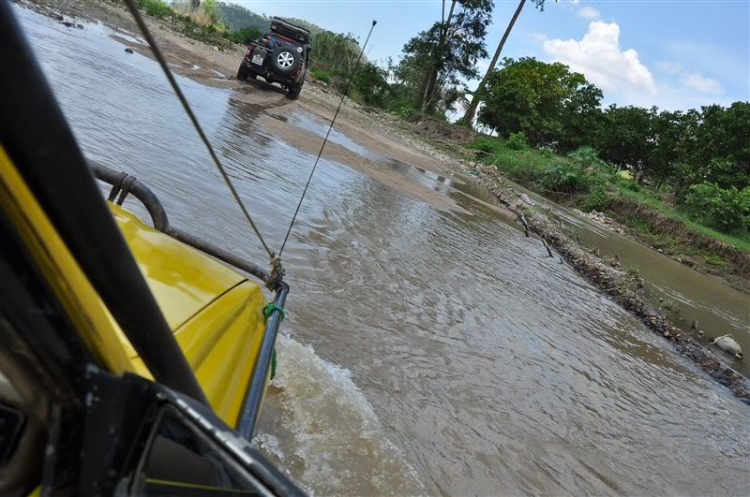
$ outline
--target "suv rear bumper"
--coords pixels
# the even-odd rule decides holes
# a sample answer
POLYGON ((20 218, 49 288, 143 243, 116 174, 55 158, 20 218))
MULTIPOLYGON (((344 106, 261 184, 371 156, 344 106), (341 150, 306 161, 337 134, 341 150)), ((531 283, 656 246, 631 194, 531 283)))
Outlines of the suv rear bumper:
POLYGON ((282 74, 274 70, 273 71, 271 58, 273 57, 273 51, 263 44, 257 41, 251 42, 252 51, 243 58, 242 63, 242 68, 252 74, 262 76, 267 82, 276 82, 286 86, 302 84, 306 70, 304 66, 304 60, 302 65, 298 70, 291 74, 282 74), (255 55, 263 55, 263 62, 261 65, 253 63, 252 60, 255 55))
POLYGON ((251 60, 243 59, 241 63, 242 67, 251 73, 262 77, 269 82, 276 82, 284 85, 297 84, 301 81, 302 77, 303 71, 299 70, 291 76, 282 75, 272 71, 267 68, 268 62, 267 57, 263 65, 258 65, 251 62, 251 60))

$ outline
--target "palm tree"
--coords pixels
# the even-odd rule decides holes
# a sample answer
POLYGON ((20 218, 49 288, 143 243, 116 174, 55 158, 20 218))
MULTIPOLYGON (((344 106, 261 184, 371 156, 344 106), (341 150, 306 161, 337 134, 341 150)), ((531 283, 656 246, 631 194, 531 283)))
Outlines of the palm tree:
POLYGON ((462 125, 471 126, 480 100, 481 94, 490 76, 494 70, 506 42, 525 4, 526 0, 520 0, 519 4, 513 16, 502 37, 488 68, 486 73, 475 91, 471 102, 462 120, 462 125))
MULTIPOLYGON (((520 0, 519 4, 509 24, 506 29, 485 75, 474 92, 472 100, 462 120, 463 125, 471 127, 475 116, 478 105, 481 99, 481 94, 490 76, 494 70, 506 42, 524 6, 526 0, 520 0)), ((544 12, 544 6, 545 0, 533 0, 537 9, 544 12)))

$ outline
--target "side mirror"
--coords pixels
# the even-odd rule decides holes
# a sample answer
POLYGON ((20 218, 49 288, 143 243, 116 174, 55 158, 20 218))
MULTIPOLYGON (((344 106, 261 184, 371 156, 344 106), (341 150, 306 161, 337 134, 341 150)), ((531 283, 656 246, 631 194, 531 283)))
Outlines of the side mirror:
POLYGON ((307 66, 310 67, 313 65, 313 60, 311 59, 307 59, 307 66))

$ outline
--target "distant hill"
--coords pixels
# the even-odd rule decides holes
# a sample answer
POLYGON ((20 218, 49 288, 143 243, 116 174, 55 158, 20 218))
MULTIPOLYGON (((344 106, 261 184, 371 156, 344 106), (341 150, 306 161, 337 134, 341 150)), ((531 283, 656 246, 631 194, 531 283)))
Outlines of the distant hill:
POLYGON ((309 22, 305 20, 297 18, 285 17, 280 17, 283 19, 293 24, 304 28, 309 30, 313 37, 317 34, 326 30, 315 24, 309 22))
MULTIPOLYGON (((258 14, 240 5, 235 4, 217 3, 217 13, 220 21, 229 28, 235 30, 239 30, 245 28, 253 28, 265 32, 270 28, 271 18, 262 14, 258 14)), ((309 30, 313 35, 325 31, 323 28, 302 19, 282 17, 286 20, 291 23, 302 27, 309 30)))
POLYGON ((229 28, 235 30, 239 30, 245 28, 253 28, 264 32, 268 30, 270 26, 270 18, 266 16, 255 13, 239 5, 235 4, 217 3, 217 13, 220 21, 229 28))

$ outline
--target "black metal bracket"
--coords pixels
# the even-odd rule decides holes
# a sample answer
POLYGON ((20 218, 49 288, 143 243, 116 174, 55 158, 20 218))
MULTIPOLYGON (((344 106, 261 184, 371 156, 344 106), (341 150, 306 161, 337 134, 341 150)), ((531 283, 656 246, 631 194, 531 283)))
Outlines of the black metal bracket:
POLYGON ((142 203, 150 215, 154 228, 163 233, 243 271, 251 274, 267 283, 270 279, 270 273, 255 264, 195 236, 170 225, 166 211, 157 196, 144 184, 134 177, 125 173, 116 171, 100 164, 89 161, 90 167, 96 178, 113 186, 107 200, 114 202, 117 197, 117 205, 121 205, 130 192, 142 203))

